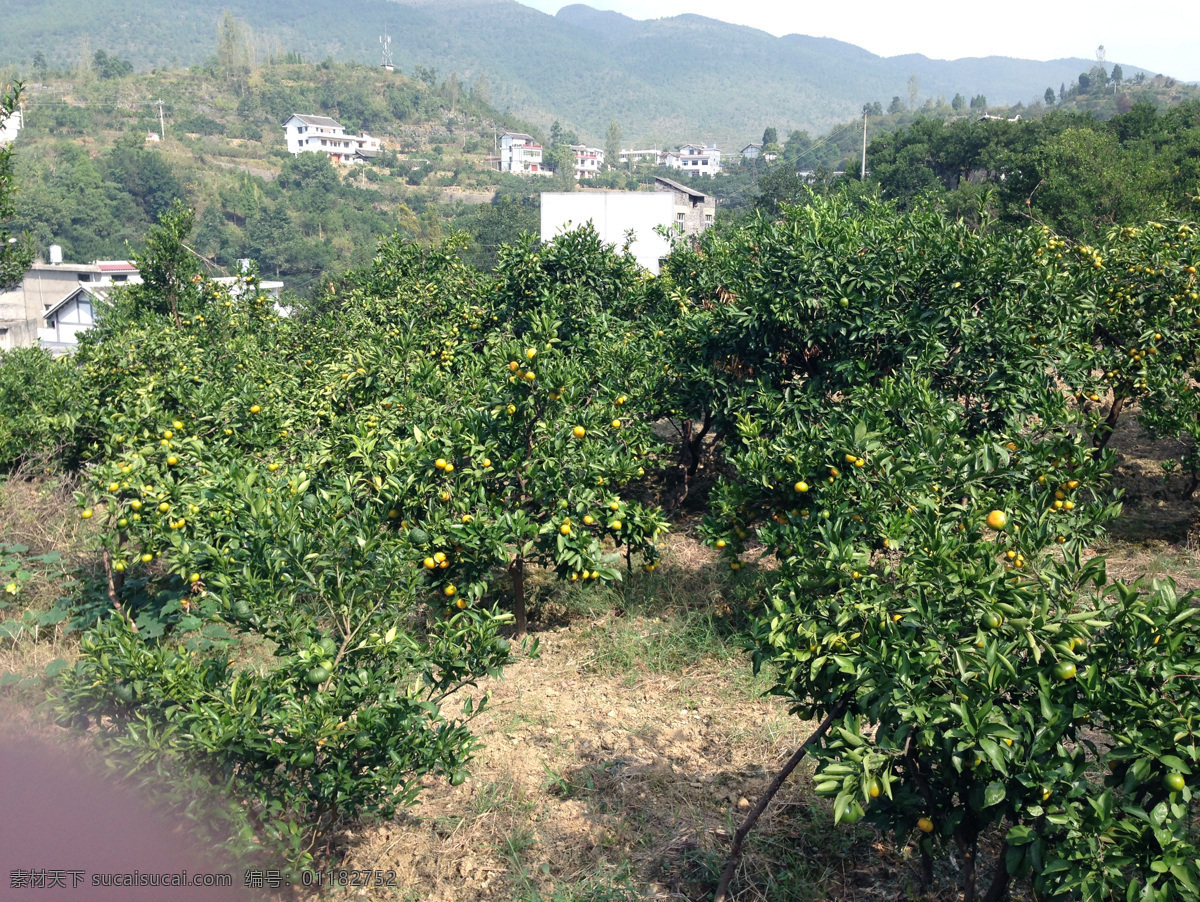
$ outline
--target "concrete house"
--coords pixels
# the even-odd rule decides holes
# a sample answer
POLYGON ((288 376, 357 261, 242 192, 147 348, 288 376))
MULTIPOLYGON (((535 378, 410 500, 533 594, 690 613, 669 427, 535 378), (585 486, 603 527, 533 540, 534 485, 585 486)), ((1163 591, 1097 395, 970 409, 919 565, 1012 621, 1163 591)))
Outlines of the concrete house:
POLYGON ((381 150, 381 140, 365 134, 359 135, 347 135, 343 126, 332 118, 320 116, 294 114, 283 123, 288 151, 294 155, 304 152, 325 152, 333 161, 347 164, 362 163, 378 155, 381 150))
POLYGON ((619 153, 619 161, 623 164, 645 162, 656 164, 660 163, 662 153, 659 148, 647 149, 622 149, 619 153))
POLYGON ((136 267, 128 261, 98 261, 87 264, 63 263, 59 246, 50 246, 50 263, 34 263, 16 286, 0 294, 0 351, 32 346, 39 343, 56 350, 68 350, 75 346, 75 334, 94 323, 94 304, 106 297, 107 291, 124 284, 135 284, 142 281, 136 267))
POLYGON ((721 154, 715 145, 686 144, 677 151, 667 153, 664 158, 663 163, 667 168, 678 169, 691 174, 698 173, 711 176, 718 174, 721 170, 721 154))
POLYGON ((0 147, 14 142, 23 125, 23 116, 22 111, 18 110, 13 112, 10 116, 0 121, 0 147))
POLYGON ((658 274, 661 259, 670 253, 670 240, 663 233, 674 220, 673 198, 663 192, 577 191, 572 192, 541 192, 541 218, 540 237, 543 242, 552 242, 559 234, 591 224, 603 242, 620 247, 625 245, 628 233, 632 233, 633 239, 629 248, 639 264, 653 273, 658 274))
POLYGON ((500 148, 499 171, 520 174, 550 174, 543 168, 542 147, 532 136, 521 133, 505 133, 500 138, 500 148))
POLYGON ((95 307, 104 297, 102 293, 85 285, 80 285, 66 297, 46 310, 42 316, 42 323, 36 331, 41 346, 53 352, 66 352, 75 348, 78 344, 77 333, 87 330, 95 323, 95 307))
POLYGON ((585 145, 569 145, 575 156, 574 172, 577 180, 592 178, 599 174, 603 169, 605 153, 602 149, 589 147, 585 145))
POLYGON ((715 198, 665 177, 655 177, 654 191, 670 193, 673 199, 672 223, 676 230, 686 235, 696 235, 713 225, 715 214, 715 198))

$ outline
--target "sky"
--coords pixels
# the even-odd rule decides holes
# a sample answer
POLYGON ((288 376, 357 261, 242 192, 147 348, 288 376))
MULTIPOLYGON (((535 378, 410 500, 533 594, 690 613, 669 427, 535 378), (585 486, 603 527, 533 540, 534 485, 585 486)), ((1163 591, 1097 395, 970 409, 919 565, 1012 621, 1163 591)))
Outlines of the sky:
MULTIPOLYGON (((1100 44, 1105 47, 1107 61, 1130 64, 1188 81, 1200 81, 1200 0, 1160 0, 1143 4, 1114 0, 1092 0, 1086 3, 1011 0, 998 4, 973 4, 959 0, 912 0, 906 3, 863 0, 844 6, 838 3, 806 4, 781 0, 583 0, 590 7, 617 11, 640 20, 691 13, 760 29, 778 35, 793 33, 834 38, 854 44, 884 57, 916 52, 938 60, 995 55, 1041 60, 1069 57, 1093 59, 1100 44)), ((518 0, 524 4, 552 14, 566 4, 561 0, 518 0)))

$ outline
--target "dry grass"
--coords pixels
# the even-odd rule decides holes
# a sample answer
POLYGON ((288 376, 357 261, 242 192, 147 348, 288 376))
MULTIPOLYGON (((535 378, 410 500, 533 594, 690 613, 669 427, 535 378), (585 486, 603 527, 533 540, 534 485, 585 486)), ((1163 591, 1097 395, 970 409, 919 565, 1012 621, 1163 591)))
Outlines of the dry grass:
MULTIPOLYGON (((589 588, 562 603, 578 614, 569 625, 543 630, 539 659, 523 658, 488 686, 493 702, 473 725, 485 748, 474 763, 472 778, 456 789, 428 779, 420 803, 392 823, 360 832, 348 844, 347 867, 395 869, 401 889, 371 897, 435 900, 535 900, 702 899, 710 895, 731 834, 778 767, 811 730, 779 701, 761 695, 766 683, 756 678, 734 640, 747 589, 712 566, 712 553, 687 536, 675 534, 655 575, 638 577, 628 596, 589 588)), ((739 886, 742 900, 861 898, 856 875, 882 866, 870 830, 831 826, 826 804, 813 800, 807 775, 793 779, 756 833, 739 886)))
MULTIPOLYGON (((26 556, 32 557, 57 552, 62 558, 51 564, 30 563, 32 578, 23 584, 17 602, 21 612, 30 611, 35 615, 50 610, 64 593, 64 585, 75 568, 94 563, 88 525, 76 515, 70 484, 62 481, 27 478, 19 473, 0 484, 0 544, 27 546, 26 556)), ((39 676, 48 664, 57 659, 71 660, 77 646, 75 638, 64 633, 62 623, 42 627, 34 624, 21 628, 18 635, 0 637, 0 675, 13 674, 29 677, 39 676)), ((13 608, 0 615, 13 616, 13 608)))
POLYGON ((1122 492, 1123 512, 1121 518, 1110 526, 1108 539, 1097 545, 1096 550, 1107 557, 1109 578, 1130 581, 1139 577, 1172 577, 1182 591, 1200 590, 1200 568, 1194 555, 1198 544, 1196 533, 1200 520, 1200 496, 1185 497, 1190 479, 1182 474, 1165 472, 1162 461, 1181 458, 1187 448, 1175 440, 1153 440, 1143 435, 1130 414, 1125 417, 1110 443, 1119 460, 1113 484, 1122 492))

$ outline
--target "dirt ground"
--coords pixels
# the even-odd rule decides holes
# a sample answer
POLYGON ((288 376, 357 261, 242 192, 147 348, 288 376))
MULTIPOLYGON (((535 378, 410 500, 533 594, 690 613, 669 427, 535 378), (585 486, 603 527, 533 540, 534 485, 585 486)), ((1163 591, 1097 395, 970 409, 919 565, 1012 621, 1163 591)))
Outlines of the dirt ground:
MULTIPOLYGON (((419 803, 391 824, 364 832, 348 849, 347 868, 395 869, 402 889, 395 897, 443 902, 524 899, 702 899, 710 895, 731 835, 777 770, 812 728, 790 714, 780 701, 764 698, 745 657, 709 658, 677 672, 656 672, 651 649, 665 623, 652 617, 618 618, 610 615, 541 633, 539 659, 524 658, 485 688, 493 694, 490 707, 473 725, 485 748, 472 766, 472 777, 459 789, 431 780, 419 803), (604 650, 640 644, 647 654, 632 661, 615 661, 604 650)), ((827 869, 832 859, 842 864, 838 873, 795 873, 795 898, 863 898, 851 891, 857 868, 876 869, 866 831, 831 827, 828 813, 810 798, 807 775, 794 778, 762 825, 762 834, 793 843, 797 861, 808 843, 827 869)), ((767 899, 751 885, 740 899, 767 899)), ((752 853, 746 867, 758 867, 752 853)))

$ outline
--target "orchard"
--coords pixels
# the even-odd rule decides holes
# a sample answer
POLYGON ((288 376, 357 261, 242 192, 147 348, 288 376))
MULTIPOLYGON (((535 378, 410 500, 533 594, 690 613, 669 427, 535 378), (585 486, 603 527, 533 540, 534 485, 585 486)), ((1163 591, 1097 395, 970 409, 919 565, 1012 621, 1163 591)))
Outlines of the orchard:
POLYGON ((592 584, 636 582, 656 567, 675 504, 697 504, 718 566, 755 588, 744 639, 755 663, 798 717, 822 721, 806 748, 834 824, 866 821, 919 858, 924 882, 952 854, 964 899, 1000 900, 1022 885, 1040 898, 1177 900, 1200 896, 1196 818, 1200 644, 1194 599, 1167 582, 1113 582, 1094 547, 1122 514, 1110 439, 1122 415, 1196 447, 1200 239, 1184 222, 1117 228, 1098 246, 1077 246, 1036 225, 1015 230, 843 195, 744 219, 675 249, 656 278, 587 229, 502 249, 494 273, 465 266, 453 241, 431 249, 388 238, 369 267, 328 282, 291 317, 280 317, 251 274, 231 289, 207 279, 185 247, 192 216, 180 207, 163 217, 138 264, 147 282, 117 293, 70 359, 19 351, 0 357, 0 466, 47 454, 78 479, 78 515, 97 531, 99 563, 70 601, 82 637, 76 665, 58 677, 52 697, 64 723, 88 724, 105 749, 199 794, 224 785, 247 802, 230 811, 234 858, 268 846, 297 868, 328 854, 339 829, 413 803, 424 777, 463 783, 478 746, 469 722, 488 702, 484 682, 537 644, 536 594, 592 584), (688 493, 702 461, 721 474, 708 495, 688 493))

